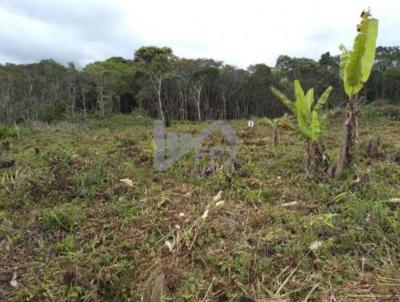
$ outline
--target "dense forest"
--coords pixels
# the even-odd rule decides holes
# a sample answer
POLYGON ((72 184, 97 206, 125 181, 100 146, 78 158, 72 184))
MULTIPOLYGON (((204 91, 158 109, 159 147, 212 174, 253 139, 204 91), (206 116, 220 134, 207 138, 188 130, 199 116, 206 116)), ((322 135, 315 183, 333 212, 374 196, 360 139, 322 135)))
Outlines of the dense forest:
MULTIPOLYGON (((36 63, 23 65, 9 64, 0 65, 0 122, 7 123, 29 120, 40 120, 49 121, 66 117, 84 118, 89 114, 105 116, 115 112, 128 113, 134 110, 140 110, 153 117, 178 120, 232 119, 245 118, 252 116, 278 117, 286 110, 271 94, 270 87, 273 86, 290 95, 293 90, 293 79, 300 79, 306 90, 313 85, 318 95, 328 86, 334 87, 328 105, 333 107, 343 105, 345 98, 339 74, 339 56, 333 56, 328 52, 322 55, 318 61, 307 58, 297 58, 281 55, 273 67, 262 64, 255 64, 243 69, 210 59, 188 59, 176 57, 171 48, 141 47, 134 54, 133 59, 115 57, 89 64, 80 70, 72 63, 65 66, 51 59, 36 63)), ((377 47, 376 61, 370 78, 360 95, 360 102, 365 103, 380 99, 400 104, 400 47, 377 47)))

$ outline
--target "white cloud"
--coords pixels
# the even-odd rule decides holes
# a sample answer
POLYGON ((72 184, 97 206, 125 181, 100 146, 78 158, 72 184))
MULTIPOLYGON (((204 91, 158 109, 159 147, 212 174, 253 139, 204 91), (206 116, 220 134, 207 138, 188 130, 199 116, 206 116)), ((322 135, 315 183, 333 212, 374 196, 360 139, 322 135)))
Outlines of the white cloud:
POLYGON ((380 32, 379 41, 381 45, 392 45, 399 44, 400 24, 397 14, 400 9, 399 0, 351 0, 324 1, 316 0, 291 1, 244 0, 152 0, 140 1, 116 0, 86 1, 14 0, 4 0, 0 5, 0 43, 6 40, 8 45, 0 44, 0 60, 26 61, 52 57, 60 61, 72 60, 84 62, 116 55, 131 57, 135 48, 144 45, 170 46, 177 55, 188 57, 209 57, 243 67, 254 63, 263 62, 273 66, 279 54, 317 58, 325 51, 336 53, 340 43, 351 46, 360 13, 364 8, 371 7, 373 15, 380 19, 380 32), (29 49, 33 44, 34 56, 28 51, 18 51, 21 46, 29 49))

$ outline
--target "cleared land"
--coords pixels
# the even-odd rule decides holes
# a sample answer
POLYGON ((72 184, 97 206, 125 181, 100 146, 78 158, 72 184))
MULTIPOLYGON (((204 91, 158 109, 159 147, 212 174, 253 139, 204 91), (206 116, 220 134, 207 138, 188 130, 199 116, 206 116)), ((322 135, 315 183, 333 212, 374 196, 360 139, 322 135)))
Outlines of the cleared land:
MULTIPOLYGON (((205 160, 197 164, 189 154, 164 173, 153 170, 153 150, 152 121, 138 116, 120 116, 73 127, 63 124, 49 128, 42 126, 21 128, 21 141, 11 129, 3 129, 1 140, 1 160, 11 166, 0 169, 0 301, 139 301, 149 284, 153 289, 164 276, 164 301, 237 301, 244 296, 263 301, 400 301, 400 199, 400 121, 383 116, 369 108, 361 122, 361 142, 371 135, 378 135, 382 141, 373 157, 361 156, 357 169, 360 175, 368 170, 368 177, 360 184, 355 182, 357 175, 351 171, 341 180, 317 180, 304 178, 304 143, 296 136, 282 130, 279 146, 272 148, 272 132, 262 120, 257 120, 255 129, 247 130, 246 121, 231 122, 241 140, 238 156, 243 168, 239 171, 225 171, 218 168, 207 176, 202 173, 209 163, 205 160), (124 178, 132 179, 133 187, 119 181, 124 178), (221 198, 215 197, 222 190, 221 198)), ((330 158, 336 158, 342 135, 342 115, 330 118, 327 135, 323 138, 330 158)), ((171 126, 170 131, 198 133, 208 124, 178 123, 171 126)), ((214 134, 208 144, 220 144, 223 140, 222 135, 214 134)))

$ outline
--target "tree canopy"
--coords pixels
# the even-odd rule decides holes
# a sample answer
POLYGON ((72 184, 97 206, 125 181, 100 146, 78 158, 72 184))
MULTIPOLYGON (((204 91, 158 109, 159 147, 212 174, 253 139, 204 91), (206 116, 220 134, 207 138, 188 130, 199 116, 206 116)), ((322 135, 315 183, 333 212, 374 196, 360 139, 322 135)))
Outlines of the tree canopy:
MULTIPOLYGON (((278 57, 275 66, 269 66, 263 63, 256 63, 245 69, 236 67, 210 58, 181 58, 175 55, 171 48, 150 46, 137 49, 131 59, 112 57, 106 60, 90 63, 80 70, 72 64, 65 66, 50 59, 31 64, 0 64, 0 122, 4 123, 23 120, 52 120, 69 114, 75 117, 93 113, 97 113, 103 116, 118 112, 130 112, 136 108, 141 110, 154 117, 162 118, 198 120, 224 118, 228 119, 247 118, 251 116, 266 116, 272 118, 280 116, 288 110, 271 95, 270 86, 275 87, 293 99, 293 81, 298 78, 306 90, 313 87, 316 95, 321 95, 328 85, 333 87, 328 106, 333 107, 344 105, 346 98, 342 81, 339 76, 340 66, 339 56, 334 56, 327 52, 321 55, 320 59, 298 58, 282 55, 278 57)), ((400 103, 400 50, 398 46, 388 47, 377 47, 375 63, 367 80, 359 94, 365 102, 383 99, 396 103, 400 103)))

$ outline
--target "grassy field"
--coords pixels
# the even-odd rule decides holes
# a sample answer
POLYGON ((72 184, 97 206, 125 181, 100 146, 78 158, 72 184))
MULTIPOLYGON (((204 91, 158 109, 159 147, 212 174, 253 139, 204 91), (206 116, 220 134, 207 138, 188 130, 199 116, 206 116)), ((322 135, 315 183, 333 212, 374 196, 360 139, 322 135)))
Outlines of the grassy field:
MULTIPOLYGON (((16 160, 0 170, 0 301, 140 301, 146 291, 164 286, 164 301, 400 301, 400 122, 371 112, 361 120, 361 142, 371 135, 378 135, 382 143, 375 158, 361 156, 356 171, 349 171, 342 180, 305 178, 305 144, 295 135, 283 130, 278 147, 272 148, 272 132, 262 120, 257 120, 254 129, 247 129, 247 121, 231 122, 240 140, 238 156, 242 170, 223 170, 217 162, 210 170, 210 163, 204 159, 196 161, 191 153, 163 173, 153 170, 153 121, 136 115, 89 121, 86 125, 61 124, 21 127, 19 140, 14 129, 1 129, 1 160, 16 160), (368 179, 360 185, 353 180, 368 170, 368 179), (132 180, 132 186, 120 182, 124 178, 132 180)), ((342 132, 343 114, 330 118, 327 135, 323 139, 331 159, 337 158, 342 132)), ((168 131, 199 133, 208 123, 174 123, 168 131)), ((224 142, 221 134, 215 134, 206 142, 212 145, 224 142)))

